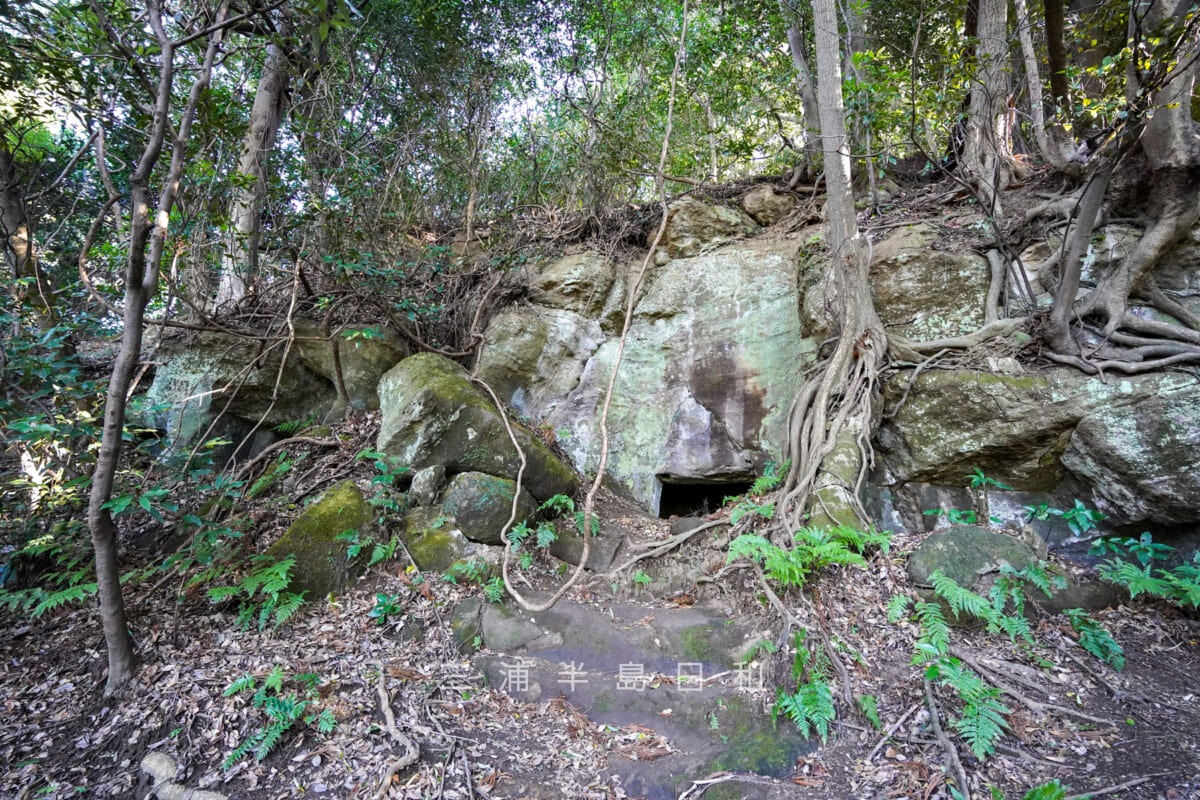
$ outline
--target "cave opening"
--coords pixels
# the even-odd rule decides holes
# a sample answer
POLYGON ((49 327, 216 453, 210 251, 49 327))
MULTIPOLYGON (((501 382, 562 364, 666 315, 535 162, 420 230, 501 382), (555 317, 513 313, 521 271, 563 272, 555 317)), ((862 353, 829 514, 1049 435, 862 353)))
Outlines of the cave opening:
POLYGON ((659 505, 659 517, 665 519, 675 516, 681 517, 702 516, 721 508, 724 504, 726 497, 744 495, 752 486, 752 481, 735 481, 679 482, 660 476, 662 490, 659 505))

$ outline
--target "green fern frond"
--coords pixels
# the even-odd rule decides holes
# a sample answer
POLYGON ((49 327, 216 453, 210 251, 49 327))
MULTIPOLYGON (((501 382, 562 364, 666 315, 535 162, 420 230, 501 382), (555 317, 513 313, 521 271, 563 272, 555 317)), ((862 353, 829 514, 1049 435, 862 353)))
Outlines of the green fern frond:
POLYGON ((97 590, 97 583, 78 583, 47 594, 34 608, 31 613, 34 618, 39 617, 47 611, 52 610, 66 604, 80 602, 95 594, 97 590))
POLYGON ((807 738, 814 729, 824 743, 828 736, 828 726, 836 717, 836 709, 833 703, 831 686, 826 681, 815 681, 799 687, 796 693, 789 695, 781 690, 777 700, 777 705, 797 726, 803 736, 807 738))
POLYGON ((1118 672, 1122 671, 1125 662, 1123 649, 1115 640, 1107 630, 1095 622, 1081 609, 1069 609, 1064 611, 1079 637, 1079 645, 1093 655, 1111 666, 1118 672))
POLYGON ((986 696, 965 704, 961 717, 952 724, 967 743, 975 757, 981 761, 994 752, 996 744, 1008 728, 1004 715, 1012 712, 1000 702, 998 690, 992 690, 996 696, 986 696))
POLYGON ((987 599, 963 587, 954 580, 938 570, 931 575, 930 580, 937 594, 946 600, 956 617, 961 617, 964 613, 970 616, 979 618, 988 622, 993 622, 997 616, 996 611, 987 599))
POLYGON ((228 697, 249 690, 254 690, 255 686, 255 681, 253 676, 247 673, 229 685, 223 692, 223 697, 228 697))
POLYGON ((894 595, 886 605, 888 622, 894 624, 904 617, 908 610, 911 600, 910 596, 904 595, 894 595))
POLYGON ((914 664, 926 663, 946 654, 949 646, 949 628, 939 605, 935 603, 917 602, 913 608, 921 628, 921 635, 917 642, 913 660, 914 664))
POLYGON ((275 664, 264 680, 264 688, 273 690, 277 692, 281 691, 284 680, 286 676, 284 669, 281 665, 275 664))
POLYGON ((1057 779, 1033 788, 1024 795, 1023 800, 1065 800, 1066 796, 1065 789, 1057 779))
POLYGON ((297 610, 303 605, 305 592, 299 593, 283 593, 278 599, 278 603, 274 609, 274 616, 275 620, 274 625, 276 628, 296 613, 297 610))

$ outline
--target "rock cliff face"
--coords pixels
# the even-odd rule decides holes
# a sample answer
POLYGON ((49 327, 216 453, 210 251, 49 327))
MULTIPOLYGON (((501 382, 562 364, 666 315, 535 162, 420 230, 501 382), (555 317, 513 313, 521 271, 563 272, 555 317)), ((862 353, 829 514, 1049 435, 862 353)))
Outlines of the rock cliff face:
MULTIPOLYGON (((730 239, 754 232, 739 211, 705 209, 690 199, 670 214, 666 253, 651 261, 639 290, 608 417, 610 481, 652 511, 658 511, 665 486, 749 480, 781 452, 786 411, 820 340, 831 336, 832 283, 821 256, 806 255, 820 237, 819 227, 785 235, 771 229, 752 238, 730 239)), ((1019 520, 1025 506, 1045 502, 1068 508, 1076 498, 1108 515, 1107 528, 1195 526, 1200 519, 1200 379, 1186 372, 1100 379, 1067 368, 1037 369, 1012 358, 1029 340, 1018 333, 969 369, 928 369, 912 380, 912 369, 896 371, 883 383, 885 418, 875 439, 880 460, 865 497, 892 525, 921 526, 921 504, 969 507, 968 476, 975 468, 1015 489, 991 500, 994 515, 1019 520)), ((585 252, 544 265, 532 275, 530 303, 508 309, 492 320, 478 371, 519 412, 551 431, 579 470, 594 470, 600 449, 599 417, 618 346, 624 304, 641 262, 619 263, 585 252)), ((908 337, 925 341, 968 333, 981 325, 990 269, 982 257, 946 246, 933 226, 921 224, 895 229, 873 243, 872 281, 881 318, 908 337)), ((1200 286, 1200 261, 1194 236, 1180 244, 1168 269, 1174 288, 1200 286)), ((1115 229, 1110 235, 1118 250, 1125 232, 1115 229)), ((1115 257, 1108 247, 1096 259, 1115 257)))
MULTIPOLYGON (((801 336, 797 300, 797 253, 801 240, 750 241, 648 267, 635 307, 608 417, 610 478, 645 506, 657 511, 664 483, 715 483, 752 480, 766 461, 779 452, 787 405, 814 350, 814 342, 801 336)), ((545 286, 566 272, 575 273, 573 295, 534 291, 534 304, 502 313, 490 324, 478 372, 521 413, 549 426, 578 468, 594 470, 599 456, 601 406, 619 344, 619 309, 641 264, 617 265, 615 279, 605 258, 572 256, 546 266, 534 277, 533 286, 545 286), (592 264, 589 285, 578 266, 592 264)))

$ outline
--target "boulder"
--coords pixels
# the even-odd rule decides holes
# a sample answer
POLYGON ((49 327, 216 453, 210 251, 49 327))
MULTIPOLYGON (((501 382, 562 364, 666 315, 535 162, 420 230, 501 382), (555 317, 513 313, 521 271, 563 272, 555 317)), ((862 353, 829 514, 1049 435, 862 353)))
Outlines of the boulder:
POLYGON ((742 197, 742 208, 759 224, 765 226, 773 225, 793 210, 797 202, 793 195, 777 192, 774 187, 768 184, 760 184, 753 188, 742 197))
POLYGON ((756 232, 759 226, 749 215, 740 210, 717 205, 711 205, 691 197, 686 197, 669 205, 664 243, 668 254, 673 258, 685 258, 699 255, 725 242, 746 237, 756 232))
MULTIPOLYGON (((971 370, 926 371, 916 379, 901 410, 880 427, 876 442, 895 483, 917 482, 963 486, 964 477, 979 467, 989 476, 1026 491, 1053 491, 1066 476, 1060 459, 1080 422, 1101 412, 1109 416, 1156 395, 1195 392, 1196 379, 1180 374, 1161 374, 1104 380, 1067 368, 1057 368, 1030 375, 1000 375, 971 370)), ((1074 463, 1086 476, 1085 452, 1089 452, 1105 419, 1100 417, 1081 434, 1074 463)), ((899 403, 911 376, 902 372, 884 384, 885 408, 890 411, 899 403)), ((1179 430, 1173 435, 1180 448, 1178 457, 1185 458, 1188 436, 1179 430)), ((1195 477, 1183 478, 1182 488, 1195 477)), ((1165 429, 1154 436, 1168 437, 1165 429)))
POLYGON ((525 414, 536 408, 538 417, 542 418, 577 386, 586 360, 591 357, 604 339, 599 324, 574 312, 533 306, 503 311, 494 317, 485 333, 485 344, 480 353, 477 374, 493 388, 497 395, 520 413, 525 414))
POLYGON ((335 400, 334 386, 306 368, 294 352, 284 361, 282 343, 266 348, 258 341, 227 334, 208 334, 163 340, 155 358, 160 364, 148 392, 131 409, 130 418, 133 423, 165 431, 173 451, 184 452, 201 439, 225 438, 236 444, 250 432, 269 434, 272 427, 286 423, 294 424, 322 418, 335 400), (219 426, 210 429, 215 420, 219 426))
POLYGON ((930 225, 920 224, 899 229, 883 241, 874 245, 871 272, 871 282, 877 311, 884 324, 895 324, 897 332, 911 339, 924 341, 970 333, 983 324, 985 302, 990 280, 990 270, 985 258, 970 252, 948 252, 930 249, 938 234, 930 225))
MULTIPOLYGON (((472 384, 465 369, 439 354, 425 353, 405 359, 385 375, 379 385, 382 417, 376 448, 415 471, 434 465, 444 465, 449 473, 478 472, 514 480, 521 465, 498 410, 480 388, 472 384)), ((523 485, 536 500, 543 501, 556 494, 572 495, 578 489, 578 479, 573 471, 556 457, 543 442, 518 427, 513 429, 527 460, 523 485)))
POLYGON ((434 465, 420 470, 413 476, 409 491, 409 495, 411 502, 418 506, 428 507, 436 505, 446 482, 446 468, 441 465, 434 465))
MULTIPOLYGON (((781 451, 787 409, 815 345, 801 336, 797 309, 796 242, 753 240, 693 258, 677 258, 649 273, 636 305, 608 413, 609 457, 606 472, 622 493, 657 513, 662 481, 714 483, 753 480, 763 463, 781 451)), ((556 432, 557 442, 580 469, 591 470, 597 465, 600 443, 598 420, 620 340, 614 333, 590 354, 582 348, 571 363, 560 362, 565 373, 579 377, 565 395, 540 366, 512 403, 556 432)))
POLYGON ((407 548, 419 570, 447 573, 455 564, 486 553, 486 549, 468 540, 453 517, 447 516, 439 507, 424 507, 410 510, 404 517, 403 536, 407 548))
MULTIPOLYGON (((357 409, 375 410, 379 408, 378 384, 381 377, 391 368, 410 354, 409 347, 396 332, 377 326, 359 324, 341 327, 337 332, 338 354, 343 378, 350 405, 357 409)), ((296 336, 295 349, 304 365, 336 387, 336 372, 333 356, 333 346, 318 324, 309 320, 297 319, 295 323, 296 336)))
MULTIPOLYGON (((442 495, 441 507, 446 515, 452 516, 467 539, 483 544, 502 545, 501 533, 511 515, 515 485, 513 481, 478 472, 459 473, 452 479, 442 495)), ((537 509, 537 502, 522 488, 518 502, 516 524, 533 515, 537 509)))
POLYGON ((962 525, 947 528, 929 535, 908 558, 907 572, 910 580, 919 587, 932 586, 930 578, 938 570, 966 588, 974 590, 981 577, 998 571, 1003 563, 1017 570, 1036 563, 1038 559, 1031 548, 1015 536, 991 532, 979 526, 962 525))
POLYGON ((347 542, 336 538, 345 531, 355 531, 366 536, 372 531, 374 518, 373 510, 353 481, 345 480, 333 486, 307 508, 265 553, 272 558, 282 559, 290 555, 296 558, 288 591, 306 593, 306 599, 312 600, 343 590, 353 576, 354 565, 347 557, 347 542))
POLYGON ((614 282, 614 267, 610 258, 594 251, 565 256, 542 267, 535 272, 530 285, 530 298, 540 306, 574 312, 585 316, 596 317, 602 309, 614 282))
POLYGON ((1071 435, 1062 458, 1064 466, 1091 486, 1094 504, 1116 524, 1131 524, 1146 521, 1162 525, 1194 524, 1200 517, 1200 392, 1196 383, 1159 393, 1132 404, 1098 408, 1080 422, 1071 435))

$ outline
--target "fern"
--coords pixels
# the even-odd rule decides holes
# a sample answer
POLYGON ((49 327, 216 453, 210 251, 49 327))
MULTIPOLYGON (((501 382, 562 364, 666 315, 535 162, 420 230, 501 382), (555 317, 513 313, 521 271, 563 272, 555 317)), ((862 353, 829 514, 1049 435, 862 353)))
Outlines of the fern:
POLYGON ((790 468, 790 460, 784 462, 781 466, 773 462, 769 462, 764 469, 764 473, 753 482, 747 494, 753 496, 761 495, 771 491, 778 487, 790 468))
POLYGON ((1122 671, 1125 662, 1123 649, 1113 638, 1107 630, 1095 622, 1081 609, 1069 609, 1064 611, 1079 637, 1079 645, 1093 655, 1111 666, 1118 672, 1122 671))
POLYGON ((910 597, 906 595, 895 595, 889 601, 887 605, 887 619, 889 623, 895 624, 906 615, 910 604, 912 602, 910 597))
POLYGON ((1023 800, 1065 800, 1066 796, 1065 789, 1057 779, 1048 783, 1035 787, 1029 791, 1023 796, 1023 800))
POLYGON ((930 668, 930 673, 955 691, 963 701, 964 705, 960 718, 951 723, 964 739, 977 759, 982 760, 994 752, 996 743, 1009 727, 1004 717, 1012 711, 1000 702, 1000 691, 986 682, 956 659, 944 657, 930 668))
POLYGON ((34 608, 31 613, 33 617, 39 617, 47 611, 52 610, 60 606, 75 602, 81 602, 97 592, 97 583, 78 583, 70 585, 65 588, 46 594, 34 608))
POLYGON ((878 713, 877 699, 871 695, 861 695, 856 698, 857 702, 866 719, 878 730, 883 730, 883 725, 878 713))
POLYGON ((935 603, 919 602, 913 607, 921 629, 921 635, 915 645, 913 664, 921 664, 938 659, 947 653, 949 645, 949 628, 939 605, 935 603))
POLYGON ((788 694, 780 690, 776 705, 777 712, 781 711, 796 724, 802 735, 807 738, 814 729, 824 744, 828 736, 828 726, 836 717, 836 710, 833 701, 832 691, 828 682, 819 680, 800 686, 794 694, 788 694))
MULTIPOLYGON (((253 732, 227 756, 222 765, 223 770, 227 770, 253 752, 257 761, 263 760, 278 744, 289 730, 298 723, 314 724, 321 733, 331 732, 336 725, 336 719, 328 708, 317 714, 306 714, 318 697, 319 676, 311 672, 295 676, 291 679, 300 684, 304 691, 304 698, 294 694, 283 694, 283 687, 289 676, 281 665, 276 664, 265 677, 262 684, 252 696, 251 705, 266 714, 269 722, 253 732)), ((255 689, 256 681, 251 675, 246 674, 229 685, 222 694, 226 697, 255 689)))
POLYGON ((979 618, 990 623, 994 622, 997 615, 992 605, 984 598, 963 587, 954 580, 938 570, 931 575, 930 579, 936 593, 946 601, 956 617, 961 617, 964 613, 970 616, 979 618))
POLYGON ((228 697, 249 690, 253 690, 255 686, 255 681, 252 675, 247 673, 243 677, 236 680, 227 687, 223 692, 223 696, 228 697))

